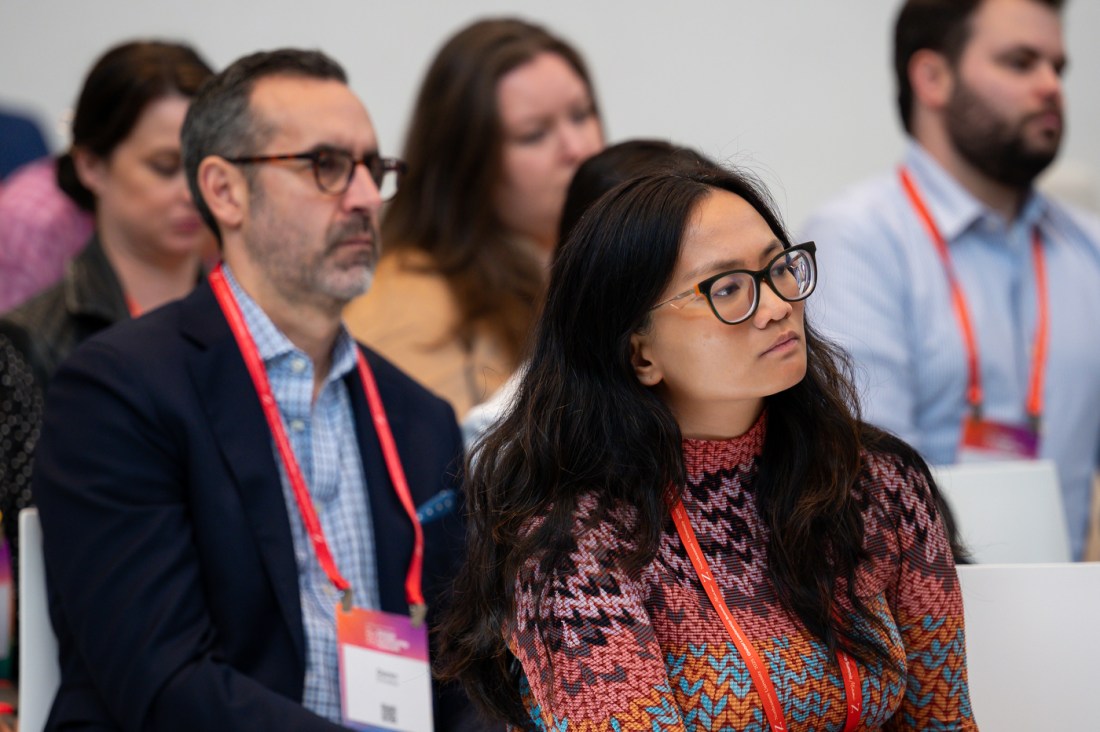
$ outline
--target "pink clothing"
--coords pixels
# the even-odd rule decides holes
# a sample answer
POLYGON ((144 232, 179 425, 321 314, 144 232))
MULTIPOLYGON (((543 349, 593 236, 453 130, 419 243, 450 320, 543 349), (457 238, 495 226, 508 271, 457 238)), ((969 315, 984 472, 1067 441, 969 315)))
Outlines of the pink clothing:
POLYGON ((0 312, 6 312, 61 279, 66 264, 89 240, 94 230, 94 217, 77 206, 57 185, 55 171, 55 158, 45 158, 23 166, 9 177, 0 188, 0 312))

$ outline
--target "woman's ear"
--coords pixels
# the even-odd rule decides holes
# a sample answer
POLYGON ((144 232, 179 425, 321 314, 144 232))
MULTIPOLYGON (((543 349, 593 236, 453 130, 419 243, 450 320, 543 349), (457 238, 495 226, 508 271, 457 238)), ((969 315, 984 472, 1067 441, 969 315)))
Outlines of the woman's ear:
POLYGON ((654 387, 662 381, 663 375, 659 366, 651 357, 651 351, 648 334, 642 333, 633 333, 630 340, 631 348, 631 364, 640 383, 648 387, 654 387))
POLYGON ((73 146, 71 154, 75 171, 81 184, 90 191, 96 198, 100 198, 104 189, 108 172, 108 161, 83 147, 73 146))

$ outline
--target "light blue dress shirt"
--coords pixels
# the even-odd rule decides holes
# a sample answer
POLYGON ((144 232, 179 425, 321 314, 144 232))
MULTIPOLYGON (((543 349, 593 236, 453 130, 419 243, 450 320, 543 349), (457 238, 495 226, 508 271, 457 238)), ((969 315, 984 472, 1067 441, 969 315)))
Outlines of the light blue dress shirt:
MULTIPOLYGON (((1049 344, 1044 387, 1040 455, 1057 463, 1074 557, 1081 557, 1087 532, 1092 477, 1100 449, 1100 221, 1032 191, 1016 219, 1009 222, 974 198, 916 143, 910 143, 904 161, 948 246, 969 310, 978 343, 986 418, 1024 425, 1037 317, 1036 285, 1032 249, 1032 231, 1036 224, 1041 231, 1049 291, 1049 344)), ((808 318, 852 355, 865 418, 911 442, 932 464, 950 464, 956 460, 963 417, 966 413, 967 357, 944 268, 934 244, 893 172, 856 187, 811 216, 803 236, 818 243, 819 286, 808 302, 808 318)))
MULTIPOLYGON (((346 329, 341 328, 333 352, 332 365, 314 404, 313 399, 313 363, 306 353, 294 346, 236 281, 228 267, 222 268, 261 356, 294 453, 304 477, 337 568, 352 585, 355 605, 373 610, 379 607, 373 531, 365 480, 350 399, 344 377, 356 367, 356 345, 346 329)), ((303 706, 337 723, 341 716, 335 611, 340 597, 316 557, 274 440, 272 447, 282 480, 282 488, 289 516, 299 580, 300 601, 306 641, 306 667, 303 706)))

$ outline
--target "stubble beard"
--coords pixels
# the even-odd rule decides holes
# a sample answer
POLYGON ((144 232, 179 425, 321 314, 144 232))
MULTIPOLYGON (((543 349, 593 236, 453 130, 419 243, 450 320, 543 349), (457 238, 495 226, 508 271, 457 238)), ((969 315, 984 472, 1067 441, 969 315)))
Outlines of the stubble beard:
POLYGON ((369 289, 379 254, 379 233, 372 216, 359 210, 326 232, 323 248, 318 252, 310 252, 309 234, 293 226, 293 218, 274 217, 261 187, 252 188, 250 204, 258 223, 245 241, 245 247, 256 266, 262 270, 289 304, 317 306, 337 313, 349 302, 369 289), (348 262, 349 253, 340 251, 341 242, 369 234, 371 238, 370 252, 354 253, 348 262))
POLYGON ((379 253, 379 233, 370 216, 357 214, 349 220, 337 226, 327 234, 325 250, 316 260, 311 270, 314 290, 344 304, 368 291, 373 281, 373 276, 379 253), (369 252, 355 253, 347 262, 348 254, 340 251, 341 243, 349 238, 362 236, 369 234, 372 242, 369 252))
POLYGON ((985 176, 1012 189, 1023 191, 1029 189, 1035 178, 1056 158, 1061 140, 1061 132, 1051 144, 1038 148, 1027 143, 1024 127, 1032 117, 1025 117, 1014 123, 999 117, 979 95, 960 81, 946 108, 946 122, 948 135, 955 149, 964 160, 985 176))

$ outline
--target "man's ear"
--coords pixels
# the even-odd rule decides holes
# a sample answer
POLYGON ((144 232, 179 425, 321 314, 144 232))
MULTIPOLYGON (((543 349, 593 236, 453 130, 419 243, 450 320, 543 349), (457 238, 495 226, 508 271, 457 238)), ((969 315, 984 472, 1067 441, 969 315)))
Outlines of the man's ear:
POLYGON ((659 384, 663 378, 663 374, 658 364, 650 358, 650 348, 648 335, 643 333, 633 333, 630 338, 631 350, 631 363, 636 376, 640 383, 648 387, 653 387, 659 384))
POLYGON ((955 72, 945 54, 928 49, 922 49, 913 54, 908 64, 908 73, 915 100, 919 101, 924 107, 934 110, 939 110, 946 106, 952 95, 955 82, 955 72))
POLYGON ((247 216, 250 197, 248 182, 240 169, 219 156, 209 156, 201 161, 197 173, 198 186, 205 203, 223 231, 239 229, 247 216))

